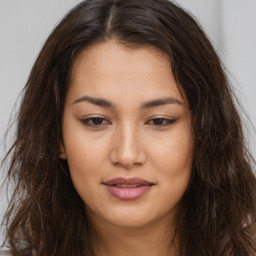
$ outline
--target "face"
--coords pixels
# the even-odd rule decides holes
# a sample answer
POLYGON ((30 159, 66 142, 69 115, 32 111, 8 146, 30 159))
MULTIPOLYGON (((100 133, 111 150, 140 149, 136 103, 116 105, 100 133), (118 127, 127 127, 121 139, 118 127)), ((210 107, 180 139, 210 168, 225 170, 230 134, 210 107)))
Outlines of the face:
POLYGON ((187 101, 180 94, 172 74, 169 60, 167 56, 159 50, 151 47, 130 50, 113 41, 109 41, 104 43, 98 44, 84 50, 75 61, 72 72, 72 80, 66 97, 63 116, 63 141, 60 158, 67 159, 73 184, 85 204, 86 213, 92 221, 97 220, 122 227, 138 227, 162 221, 172 221, 178 213, 179 203, 188 185, 190 179, 193 150, 193 139, 191 131, 191 119, 187 101))

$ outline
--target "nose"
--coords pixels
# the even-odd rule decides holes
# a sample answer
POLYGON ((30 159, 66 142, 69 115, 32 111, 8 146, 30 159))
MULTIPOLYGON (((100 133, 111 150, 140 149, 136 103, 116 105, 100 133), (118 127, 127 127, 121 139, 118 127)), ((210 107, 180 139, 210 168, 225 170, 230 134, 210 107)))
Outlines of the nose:
POLYGON ((126 169, 132 169, 134 166, 143 165, 146 160, 146 153, 142 142, 143 138, 139 133, 138 129, 134 126, 128 124, 120 127, 114 132, 113 137, 112 145, 110 155, 110 160, 113 164, 117 166, 121 166, 126 169))

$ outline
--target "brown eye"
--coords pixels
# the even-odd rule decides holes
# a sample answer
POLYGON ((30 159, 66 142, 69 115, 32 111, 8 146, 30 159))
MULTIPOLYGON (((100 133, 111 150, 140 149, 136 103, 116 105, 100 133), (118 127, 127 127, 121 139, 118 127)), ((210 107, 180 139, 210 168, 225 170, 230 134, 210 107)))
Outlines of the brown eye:
POLYGON ((95 117, 97 118, 92 118, 91 121, 93 124, 94 125, 101 125, 103 123, 104 119, 103 118, 95 117))
POLYGON ((153 119, 152 121, 154 125, 163 125, 163 124, 165 120, 163 118, 159 118, 157 119, 153 119))
POLYGON ((82 119, 81 122, 87 126, 92 127, 100 127, 111 124, 109 121, 104 118, 100 117, 90 117, 92 118, 82 119))
POLYGON ((177 119, 173 119, 159 118, 156 118, 149 120, 147 123, 154 126, 166 126, 171 124, 175 122, 176 120, 177 119))

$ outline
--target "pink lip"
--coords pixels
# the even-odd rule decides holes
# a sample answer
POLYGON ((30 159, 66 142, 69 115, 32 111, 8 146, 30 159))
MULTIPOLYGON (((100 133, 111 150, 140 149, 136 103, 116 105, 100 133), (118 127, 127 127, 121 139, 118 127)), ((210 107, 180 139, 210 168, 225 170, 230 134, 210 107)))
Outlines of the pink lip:
POLYGON ((153 184, 147 181, 140 178, 134 177, 128 179, 120 177, 113 179, 103 183, 106 187, 110 193, 112 195, 122 200, 134 200, 139 197, 146 193, 146 192, 150 190, 153 184), (140 185, 136 187, 128 187, 122 188, 124 187, 119 187, 116 185, 140 185))

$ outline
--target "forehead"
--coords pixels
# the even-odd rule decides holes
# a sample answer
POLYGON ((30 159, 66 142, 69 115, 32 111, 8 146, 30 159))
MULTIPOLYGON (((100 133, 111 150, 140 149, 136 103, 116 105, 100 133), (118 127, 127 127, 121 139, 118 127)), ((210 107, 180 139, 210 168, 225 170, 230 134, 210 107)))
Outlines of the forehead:
POLYGON ((170 63, 169 56, 164 52, 157 48, 152 46, 148 46, 136 48, 131 49, 113 40, 108 40, 107 42, 103 42, 92 45, 82 51, 77 57, 73 66, 73 71, 76 72, 80 65, 86 65, 86 62, 90 66, 98 67, 104 69, 109 68, 109 70, 118 71, 126 70, 136 72, 147 72, 151 69, 155 68, 155 65, 157 65, 161 68, 166 68, 166 64, 170 69, 170 63), (134 64, 138 63, 138 65, 134 64))
POLYGON ((142 91, 145 97, 151 97, 154 95, 162 97, 166 94, 171 94, 177 98, 182 99, 178 88, 173 76, 169 56, 162 51, 152 46, 141 47, 136 49, 130 49, 112 40, 106 42, 93 45, 83 50, 76 59, 73 66, 71 80, 71 89, 73 86, 73 91, 84 91, 84 93, 90 92, 98 94, 104 91, 104 95, 110 93, 115 94, 120 93, 128 96, 129 92, 133 93, 138 90, 142 91))

